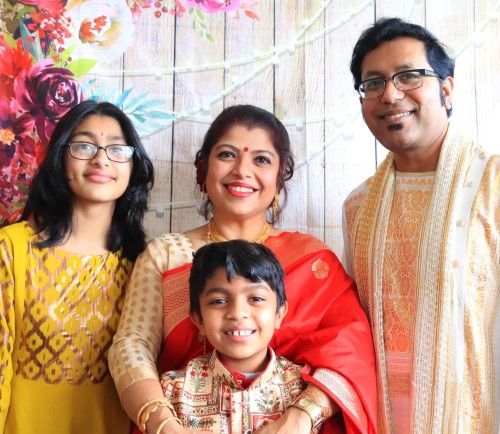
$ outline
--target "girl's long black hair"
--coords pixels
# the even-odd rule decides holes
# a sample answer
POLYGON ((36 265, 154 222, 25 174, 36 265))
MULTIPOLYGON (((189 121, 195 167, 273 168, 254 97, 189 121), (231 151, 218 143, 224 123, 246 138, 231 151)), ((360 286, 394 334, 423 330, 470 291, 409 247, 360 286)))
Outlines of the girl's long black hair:
POLYGON ((39 233, 44 233, 45 239, 39 243, 39 247, 47 247, 61 244, 72 231, 73 201, 73 194, 66 179, 65 154, 66 146, 75 128, 89 115, 95 115, 111 117, 119 123, 124 134, 127 144, 134 147, 132 172, 127 189, 121 197, 117 200, 107 242, 107 248, 114 253, 122 247, 123 256, 133 261, 144 250, 146 243, 146 236, 143 226, 143 218, 148 205, 149 194, 154 182, 154 171, 153 166, 132 123, 126 114, 116 106, 107 102, 98 102, 89 100, 81 103, 69 110, 58 122, 49 142, 46 157, 40 166, 31 183, 27 202, 20 220, 32 218, 39 233))

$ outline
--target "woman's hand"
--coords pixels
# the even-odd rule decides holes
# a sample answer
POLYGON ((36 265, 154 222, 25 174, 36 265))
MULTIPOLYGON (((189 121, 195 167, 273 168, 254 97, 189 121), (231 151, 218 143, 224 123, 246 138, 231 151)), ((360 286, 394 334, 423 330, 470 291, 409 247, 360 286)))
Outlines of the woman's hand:
POLYGON ((260 434, 310 434, 312 429, 312 423, 311 419, 307 413, 295 407, 289 407, 283 415, 278 420, 259 429, 253 432, 260 434))
POLYGON ((203 431, 195 430, 188 428, 186 428, 180 425, 175 421, 173 421, 168 423, 162 428, 161 433, 162 434, 213 434, 212 432, 208 431, 203 431))

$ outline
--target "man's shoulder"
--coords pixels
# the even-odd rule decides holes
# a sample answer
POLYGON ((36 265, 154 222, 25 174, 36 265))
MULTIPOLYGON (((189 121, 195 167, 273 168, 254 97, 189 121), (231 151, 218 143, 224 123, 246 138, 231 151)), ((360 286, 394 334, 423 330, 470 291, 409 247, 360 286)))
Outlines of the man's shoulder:
POLYGON ((369 189, 371 181, 372 181, 372 177, 369 177, 360 184, 349 193, 344 202, 344 208, 350 208, 359 204, 363 200, 367 193, 369 189))

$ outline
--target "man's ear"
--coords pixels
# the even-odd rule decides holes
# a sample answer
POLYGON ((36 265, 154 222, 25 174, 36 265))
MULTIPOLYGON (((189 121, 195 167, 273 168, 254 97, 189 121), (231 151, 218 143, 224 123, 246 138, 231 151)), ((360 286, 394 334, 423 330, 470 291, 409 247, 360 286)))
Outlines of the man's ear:
POLYGON ((442 90, 444 98, 444 104, 446 109, 448 110, 453 107, 452 106, 452 98, 454 86, 454 81, 453 77, 447 77, 447 78, 443 80, 442 86, 442 90))
POLYGON ((201 336, 206 336, 205 329, 205 325, 204 327, 203 321, 201 317, 198 313, 191 313, 190 316, 190 318, 199 330, 201 336))
POLYGON ((288 311, 288 302, 286 301, 279 309, 276 315, 275 329, 279 329, 283 320, 286 315, 286 314, 288 311))

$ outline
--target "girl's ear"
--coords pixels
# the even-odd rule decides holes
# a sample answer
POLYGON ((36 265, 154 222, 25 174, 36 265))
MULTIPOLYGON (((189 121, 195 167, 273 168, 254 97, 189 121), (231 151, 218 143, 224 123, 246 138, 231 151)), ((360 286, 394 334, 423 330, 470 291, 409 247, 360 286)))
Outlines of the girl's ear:
POLYGON ((285 316, 288 311, 288 302, 286 301, 279 309, 276 315, 275 329, 279 329, 283 320, 285 316))
POLYGON ((206 336, 205 329, 205 325, 204 327, 203 321, 200 315, 196 313, 193 313, 189 315, 191 320, 199 330, 201 336, 206 336))

